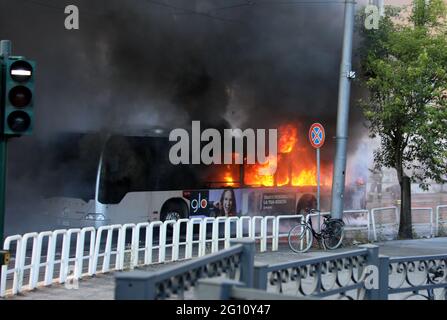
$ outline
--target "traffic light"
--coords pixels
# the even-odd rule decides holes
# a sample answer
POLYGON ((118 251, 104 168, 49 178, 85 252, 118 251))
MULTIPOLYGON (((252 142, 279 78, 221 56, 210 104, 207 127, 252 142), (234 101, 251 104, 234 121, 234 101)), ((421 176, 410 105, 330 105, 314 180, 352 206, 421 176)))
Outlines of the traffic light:
POLYGON ((21 57, 9 57, 4 60, 3 69, 4 79, 3 110, 3 134, 8 135, 28 135, 32 133, 33 127, 33 114, 34 92, 34 78, 35 64, 33 61, 27 60, 21 57))

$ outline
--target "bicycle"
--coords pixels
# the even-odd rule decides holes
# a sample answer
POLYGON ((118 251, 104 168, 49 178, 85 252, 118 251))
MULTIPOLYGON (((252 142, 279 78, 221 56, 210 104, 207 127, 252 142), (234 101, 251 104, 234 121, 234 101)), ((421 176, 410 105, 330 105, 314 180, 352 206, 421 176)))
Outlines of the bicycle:
MULTIPOLYGON (((309 250, 313 243, 313 238, 317 239, 318 243, 323 246, 324 250, 328 249, 333 250, 339 247, 342 242, 344 235, 344 222, 340 219, 334 219, 325 215, 323 223, 320 232, 315 231, 312 226, 311 219, 309 218, 308 222, 301 222, 290 230, 288 236, 288 243, 292 251, 299 253, 303 253, 309 250)), ((313 209, 308 212, 312 214, 319 211, 313 209)))

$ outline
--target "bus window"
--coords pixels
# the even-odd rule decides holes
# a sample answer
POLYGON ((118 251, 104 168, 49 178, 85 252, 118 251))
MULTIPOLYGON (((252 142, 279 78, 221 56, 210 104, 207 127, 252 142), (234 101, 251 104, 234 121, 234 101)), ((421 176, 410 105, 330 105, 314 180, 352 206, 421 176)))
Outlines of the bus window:
POLYGON ((236 188, 241 186, 241 165, 231 164, 226 165, 221 163, 221 165, 215 164, 217 165, 202 166, 202 171, 200 175, 200 180, 203 181, 207 188, 211 188, 232 187, 236 188))
POLYGON ((226 187, 240 187, 241 165, 172 165, 169 160, 169 149, 171 144, 166 137, 136 137, 112 136, 107 142, 104 148, 100 176, 98 199, 101 203, 115 204, 120 202, 127 192, 146 191, 157 191, 203 189, 226 187))
POLYGON ((189 166, 178 166, 172 165, 169 161, 169 142, 167 138, 161 137, 136 137, 112 136, 105 145, 103 154, 98 196, 98 200, 102 203, 114 204, 119 203, 128 192, 173 190, 192 189, 198 186, 197 178, 189 166))

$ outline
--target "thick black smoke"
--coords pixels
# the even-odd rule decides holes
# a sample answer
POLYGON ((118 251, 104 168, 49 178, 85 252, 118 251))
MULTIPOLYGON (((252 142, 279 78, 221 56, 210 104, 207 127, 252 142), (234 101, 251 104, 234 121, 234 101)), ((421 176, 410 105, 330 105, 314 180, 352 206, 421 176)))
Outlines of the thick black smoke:
MULTIPOLYGON (((335 134, 339 70, 342 39, 344 4, 340 3, 225 0, 69 0, 3 0, 0 5, 0 38, 13 40, 13 54, 24 55, 37 61, 35 135, 14 140, 10 144, 9 208, 21 201, 24 194, 31 200, 66 188, 71 193, 85 194, 85 188, 64 164, 74 162, 83 164, 79 172, 94 172, 103 138, 107 132, 130 133, 156 126, 171 127, 187 127, 192 120, 200 120, 207 126, 254 128, 273 128, 284 122, 300 123, 300 138, 306 139, 308 127, 314 121, 322 122, 327 128, 327 145, 322 154, 324 160, 331 161, 333 154, 332 138, 335 134), (79 5, 80 13, 80 30, 65 30, 63 8, 69 4, 79 5), (100 132, 87 142, 76 143, 61 136, 60 132, 100 132), (65 148, 78 150, 77 154, 67 158, 56 156, 65 148)), ((358 112, 352 111, 351 137, 358 137, 361 120, 358 112)), ((354 86, 353 101, 358 93, 354 86)))

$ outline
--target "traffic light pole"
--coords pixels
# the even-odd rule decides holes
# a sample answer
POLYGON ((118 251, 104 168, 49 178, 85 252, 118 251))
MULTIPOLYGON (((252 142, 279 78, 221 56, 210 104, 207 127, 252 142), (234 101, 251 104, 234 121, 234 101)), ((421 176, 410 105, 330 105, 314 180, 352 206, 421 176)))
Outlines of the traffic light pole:
POLYGON ((340 75, 337 118, 336 139, 336 147, 334 163, 332 188, 331 211, 332 218, 342 219, 344 202, 345 178, 347 155, 348 126, 349 122, 350 82, 355 76, 351 69, 352 47, 354 24, 355 8, 355 4, 354 0, 345 0, 344 29, 342 59, 340 69, 340 75))
POLYGON ((6 175, 7 169, 6 171, 7 163, 7 139, 5 135, 1 135, 0 140, 0 166, 1 164, 0 173, 0 241, 3 246, 4 235, 5 219, 5 209, 6 187, 6 175))
MULTIPOLYGON (((7 158, 7 136, 0 132, 0 246, 0 250, 4 249, 3 248, 4 234, 5 222, 5 209, 6 187, 7 158)), ((8 40, 2 40, 0 43, 0 57, 4 59, 9 57, 11 53, 11 42, 8 40)), ((6 94, 3 92, 1 92, 0 96, 6 94)))

